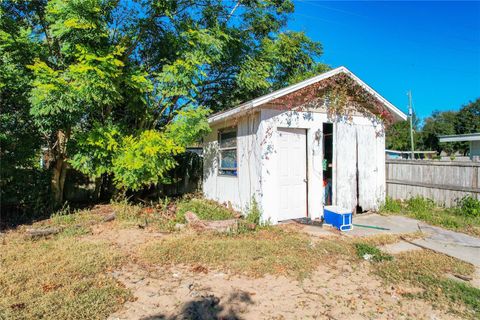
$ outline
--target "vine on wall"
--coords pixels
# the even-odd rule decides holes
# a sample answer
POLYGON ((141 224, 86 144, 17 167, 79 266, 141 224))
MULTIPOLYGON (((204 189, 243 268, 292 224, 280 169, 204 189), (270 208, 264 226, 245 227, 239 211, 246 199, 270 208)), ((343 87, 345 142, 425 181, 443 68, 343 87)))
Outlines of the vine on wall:
POLYGON ((341 73, 319 82, 267 103, 268 107, 282 110, 303 111, 314 109, 324 109, 330 118, 338 121, 341 120, 351 121, 353 116, 359 113, 376 123, 382 123, 386 128, 394 122, 393 116, 383 103, 378 100, 375 96, 366 90, 347 74, 341 73))

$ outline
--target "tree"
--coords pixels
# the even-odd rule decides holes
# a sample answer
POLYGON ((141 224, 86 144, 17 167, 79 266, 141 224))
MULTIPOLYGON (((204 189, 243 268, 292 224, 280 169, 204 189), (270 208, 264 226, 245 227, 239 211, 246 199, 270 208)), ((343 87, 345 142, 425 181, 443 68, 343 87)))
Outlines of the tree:
POLYGON ((457 113, 453 111, 446 111, 444 112, 434 111, 431 117, 426 118, 422 129, 421 138, 422 147, 426 150, 434 150, 439 153, 443 150, 449 154, 454 153, 459 147, 457 143, 440 144, 438 137, 440 135, 449 135, 456 134, 455 128, 457 116, 457 113))
MULTIPOLYGON (((113 176, 117 188, 137 190, 147 185, 166 181, 168 171, 176 165, 174 157, 208 131, 206 119, 209 112, 224 109, 328 68, 314 61, 322 52, 321 45, 300 32, 283 31, 289 14, 295 9, 291 0, 239 1, 235 3, 219 0, 137 1, 100 0, 39 1, 1 1, 2 22, 1 31, 3 36, 15 43, 20 33, 27 44, 16 46, 23 58, 19 63, 25 75, 17 75, 29 84, 24 91, 24 102, 20 108, 23 120, 30 117, 34 129, 41 138, 36 144, 36 149, 46 146, 50 154, 52 173, 52 187, 55 203, 61 204, 66 173, 70 166, 100 180, 105 175, 113 176)), ((10 55, 15 55, 13 48, 5 47, 10 55)))
MULTIPOLYGON (((411 150, 410 127, 409 121, 400 121, 393 124, 386 129, 386 149, 405 151, 411 150)), ((413 119, 413 126, 414 144, 415 148, 418 148, 420 140, 420 135, 421 133, 419 128, 420 122, 419 118, 414 114, 413 119)))
POLYGON ((465 105, 461 108, 457 115, 456 126, 456 130, 457 134, 477 133, 480 132, 480 98, 477 98, 476 100, 465 105))

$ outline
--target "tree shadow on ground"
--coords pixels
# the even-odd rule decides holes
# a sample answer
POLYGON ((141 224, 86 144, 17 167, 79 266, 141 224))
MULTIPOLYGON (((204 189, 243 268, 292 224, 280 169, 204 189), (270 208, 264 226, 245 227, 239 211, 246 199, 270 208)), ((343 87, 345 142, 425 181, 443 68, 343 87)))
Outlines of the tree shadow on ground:
POLYGON ((230 294, 229 298, 224 302, 220 302, 219 298, 211 294, 202 296, 187 302, 182 306, 179 313, 175 315, 168 316, 161 314, 157 314, 142 318, 141 320, 208 320, 206 319, 238 320, 243 318, 239 314, 246 311, 246 306, 253 304, 250 294, 247 292, 236 290, 230 294))

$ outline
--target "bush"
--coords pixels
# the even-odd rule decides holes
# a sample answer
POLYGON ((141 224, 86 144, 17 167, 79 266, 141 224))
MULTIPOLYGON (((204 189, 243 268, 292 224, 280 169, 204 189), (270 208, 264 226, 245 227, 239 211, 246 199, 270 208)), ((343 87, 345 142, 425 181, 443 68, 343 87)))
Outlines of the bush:
POLYGON ((393 213, 397 213, 401 212, 402 208, 400 201, 392 199, 391 197, 387 197, 385 202, 383 206, 381 207, 381 211, 389 212, 393 213))
POLYGON ((458 205, 456 210, 458 214, 467 216, 476 217, 480 217, 480 200, 477 199, 471 196, 466 196, 464 197, 458 201, 458 205))
POLYGON ((191 199, 183 199, 178 202, 177 210, 177 218, 178 222, 185 222, 185 214, 187 211, 191 211, 197 215, 200 219, 205 220, 224 220, 233 218, 236 212, 232 209, 226 207, 220 204, 216 201, 198 198, 193 198, 191 199))

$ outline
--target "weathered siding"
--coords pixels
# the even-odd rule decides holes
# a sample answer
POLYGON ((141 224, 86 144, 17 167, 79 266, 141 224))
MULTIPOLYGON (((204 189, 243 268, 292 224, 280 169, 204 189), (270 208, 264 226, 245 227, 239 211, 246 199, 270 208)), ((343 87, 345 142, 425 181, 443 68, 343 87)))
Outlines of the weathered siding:
POLYGON ((255 113, 227 122, 213 126, 211 132, 206 138, 204 144, 204 165, 203 190, 205 197, 222 202, 230 202, 235 209, 244 211, 250 203, 252 196, 259 194, 259 183, 261 171, 260 150, 259 140, 260 135, 259 130, 259 113, 255 113), (224 128, 233 126, 237 125, 237 150, 238 172, 237 176, 223 176, 218 174, 218 130, 224 128))
POLYGON ((395 199, 407 199, 416 196, 420 196, 434 200, 437 204, 449 207, 456 205, 457 200, 467 195, 473 196, 480 199, 480 163, 472 162, 453 162, 417 160, 413 161, 409 160, 386 160, 387 182, 387 195, 395 199))
MULTIPOLYGON (((385 141, 381 125, 374 125, 371 120, 360 116, 354 116, 352 121, 334 123, 333 190, 334 196, 333 203, 351 210, 357 205, 356 198, 357 194, 356 183, 357 139, 358 147, 360 201, 363 210, 376 210, 385 199, 385 141)), ((310 217, 315 218, 323 215, 324 194, 322 161, 323 157, 323 139, 315 140, 315 134, 317 130, 323 131, 323 123, 330 122, 326 113, 314 112, 285 112, 269 109, 262 109, 260 131, 266 133, 262 145, 263 162, 262 171, 262 206, 265 216, 273 222, 277 221, 276 213, 279 200, 276 166, 278 160, 276 151, 277 135, 277 128, 300 128, 307 129, 308 202, 308 210, 310 217)))

